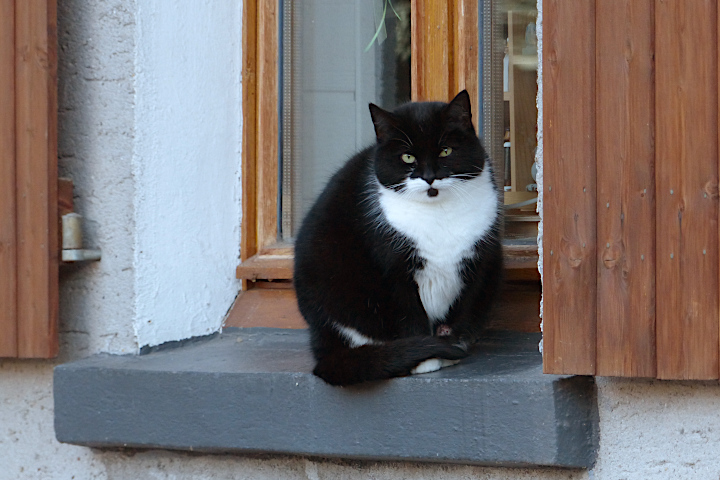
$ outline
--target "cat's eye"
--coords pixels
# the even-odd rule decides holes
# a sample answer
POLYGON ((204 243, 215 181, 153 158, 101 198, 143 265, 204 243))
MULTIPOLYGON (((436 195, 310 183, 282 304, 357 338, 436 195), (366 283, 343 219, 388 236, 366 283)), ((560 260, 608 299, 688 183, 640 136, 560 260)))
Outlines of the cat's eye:
POLYGON ((413 155, 409 154, 402 154, 401 159, 402 157, 403 162, 410 164, 415 162, 415 158, 413 155))
POLYGON ((452 152, 452 148, 450 147, 443 147, 441 153, 440 151, 439 157, 445 157, 449 156, 452 152))

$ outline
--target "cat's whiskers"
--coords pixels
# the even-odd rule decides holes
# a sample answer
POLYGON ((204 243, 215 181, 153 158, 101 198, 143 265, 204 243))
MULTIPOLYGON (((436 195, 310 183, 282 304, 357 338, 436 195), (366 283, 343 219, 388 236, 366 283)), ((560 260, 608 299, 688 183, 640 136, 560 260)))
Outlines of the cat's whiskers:
POLYGON ((401 138, 396 137, 396 138, 392 139, 395 140, 399 142, 409 150, 412 148, 412 145, 408 143, 408 142, 401 138))
POLYGON ((471 180, 477 177, 477 174, 471 173, 459 173, 457 174, 452 174, 448 177, 450 178, 454 178, 462 180, 471 180))
POLYGON ((450 195, 454 196, 461 201, 465 201, 466 203, 471 204, 475 200, 473 197, 466 189, 462 188, 463 186, 455 182, 447 184, 444 188, 445 196, 450 195))
POLYGON ((470 194, 470 193, 463 189, 458 186, 456 189, 457 192, 461 198, 467 205, 472 205, 473 203, 477 203, 477 199, 470 194))
POLYGON ((395 130, 396 130, 403 134, 407 140, 407 142, 405 144, 409 147, 407 148, 411 148, 413 145, 411 138, 401 129, 396 126, 394 126, 395 130))
POLYGON ((447 184, 445 189, 448 193, 452 193, 462 201, 464 201, 469 205, 477 203, 478 199, 472 192, 473 187, 472 187, 470 182, 478 181, 482 181, 479 176, 476 176, 471 179, 465 180, 454 178, 457 180, 447 184))
POLYGON ((445 145, 446 132, 444 132, 440 137, 438 141, 438 147, 441 148, 445 145))

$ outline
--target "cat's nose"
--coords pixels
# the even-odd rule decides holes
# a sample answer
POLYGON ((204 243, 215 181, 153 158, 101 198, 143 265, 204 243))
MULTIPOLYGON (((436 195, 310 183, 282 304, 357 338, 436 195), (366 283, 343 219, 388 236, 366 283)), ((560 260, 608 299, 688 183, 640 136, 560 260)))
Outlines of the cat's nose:
POLYGON ((430 186, 436 178, 436 174, 434 166, 429 162, 423 165, 421 178, 426 181, 430 186))
POLYGON ((432 184, 436 178, 435 174, 432 172, 425 172, 422 177, 422 179, 426 181, 429 185, 433 185, 432 184))

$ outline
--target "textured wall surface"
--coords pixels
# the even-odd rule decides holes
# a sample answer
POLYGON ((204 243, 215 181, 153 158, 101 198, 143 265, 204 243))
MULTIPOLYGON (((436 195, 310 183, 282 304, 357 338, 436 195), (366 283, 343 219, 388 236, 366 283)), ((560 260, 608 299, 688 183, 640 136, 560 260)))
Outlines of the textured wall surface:
POLYGON ((598 459, 595 469, 595 479, 714 479, 720 478, 720 389, 717 382, 680 382, 598 378, 601 438, 598 459))
POLYGON ((98 456, 93 450, 60 443, 55 440, 53 421, 52 374, 52 363, 45 361, 30 361, 0 360, 0 480, 30 479, 34 480, 61 479, 107 479, 103 458, 98 456))
POLYGON ((131 353, 138 349, 130 321, 134 316, 135 273, 133 239, 135 228, 135 212, 133 201, 136 191, 136 181, 131 168, 136 131, 134 121, 135 95, 135 0, 110 0, 91 2, 80 0, 59 0, 58 5, 58 24, 59 56, 58 85, 59 161, 60 175, 72 178, 75 185, 75 210, 84 216, 85 246, 102 248, 102 261, 78 266, 62 266, 60 300, 61 356, 75 358, 98 352, 131 353))

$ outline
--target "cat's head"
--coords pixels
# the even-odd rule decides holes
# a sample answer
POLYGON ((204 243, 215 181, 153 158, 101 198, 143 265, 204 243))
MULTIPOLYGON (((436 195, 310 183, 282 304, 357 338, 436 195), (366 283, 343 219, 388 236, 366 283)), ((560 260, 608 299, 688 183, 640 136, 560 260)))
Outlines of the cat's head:
POLYGON ((377 138, 374 166, 377 179, 383 186, 413 197, 420 201, 436 201, 441 199, 444 193, 455 188, 460 184, 475 178, 481 174, 485 166, 486 155, 473 127, 469 95, 464 89, 450 103, 434 102, 420 102, 404 104, 391 113, 370 103, 370 110, 377 138))

